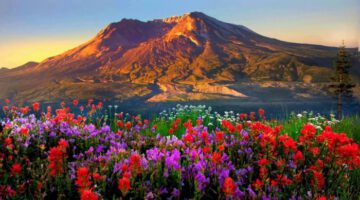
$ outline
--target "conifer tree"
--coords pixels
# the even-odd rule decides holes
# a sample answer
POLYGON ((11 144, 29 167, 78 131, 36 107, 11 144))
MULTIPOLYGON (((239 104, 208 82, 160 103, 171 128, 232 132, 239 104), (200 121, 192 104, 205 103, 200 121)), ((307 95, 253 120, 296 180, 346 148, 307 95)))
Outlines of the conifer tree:
POLYGON ((333 96, 337 99, 337 114, 340 120, 343 116, 343 103, 345 98, 353 97, 352 96, 353 92, 352 88, 355 86, 352 82, 350 77, 349 70, 351 66, 350 56, 346 50, 344 43, 339 49, 334 65, 335 65, 335 71, 332 77, 331 78, 331 83, 329 86, 330 91, 333 96))

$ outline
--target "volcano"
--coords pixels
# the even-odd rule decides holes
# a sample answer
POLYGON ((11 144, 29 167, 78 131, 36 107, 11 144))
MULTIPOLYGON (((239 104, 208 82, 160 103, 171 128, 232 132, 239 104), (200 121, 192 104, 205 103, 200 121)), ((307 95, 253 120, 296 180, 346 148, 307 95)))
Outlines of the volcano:
MULTIPOLYGON (((38 63, 32 62, 13 69, 0 70, 0 98, 9 98, 25 101, 53 101, 66 98, 74 99, 98 98, 125 99, 138 98, 148 101, 177 101, 230 98, 260 98, 255 91, 268 88, 286 88, 294 92, 294 97, 306 97, 312 94, 324 93, 321 89, 321 85, 329 80, 337 48, 318 45, 291 43, 263 36, 242 25, 236 25, 220 21, 201 12, 193 12, 178 16, 144 22, 132 19, 124 19, 116 23, 112 23, 99 32, 93 39, 77 47, 38 63)), ((360 75, 360 70, 355 69, 353 73, 356 80, 360 75)), ((349 49, 350 53, 357 50, 349 49)))

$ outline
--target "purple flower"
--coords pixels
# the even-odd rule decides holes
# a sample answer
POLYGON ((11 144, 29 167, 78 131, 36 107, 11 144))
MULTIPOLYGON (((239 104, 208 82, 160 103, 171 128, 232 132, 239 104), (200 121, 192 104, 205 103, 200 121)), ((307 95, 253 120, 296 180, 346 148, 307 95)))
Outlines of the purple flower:
POLYGON ((180 153, 178 149, 175 149, 170 152, 167 152, 166 157, 166 159, 165 164, 168 169, 174 168, 172 169, 177 170, 178 170, 182 167, 181 166, 179 162, 180 158, 180 153))
POLYGON ((229 177, 229 172, 231 172, 227 169, 222 169, 220 172, 218 179, 219 179, 220 184, 223 184, 224 180, 228 177, 229 177))
POLYGON ((167 194, 168 192, 167 188, 165 187, 160 187, 159 192, 161 194, 167 194))
POLYGON ((154 199, 155 198, 152 192, 148 192, 145 197, 146 200, 154 199))
POLYGON ((255 198, 256 196, 256 194, 252 189, 250 185, 249 186, 247 189, 248 193, 250 197, 255 198))
POLYGON ((288 163, 288 167, 291 168, 296 169, 297 167, 294 161, 292 160, 291 159, 288 163))
POLYGON ((180 196, 180 191, 181 190, 174 188, 171 194, 172 194, 172 197, 176 197, 175 198, 180 196))
POLYGON ((203 192, 209 182, 209 179, 205 177, 203 173, 199 172, 198 172, 195 177, 195 178, 197 182, 198 190, 202 192, 203 192))

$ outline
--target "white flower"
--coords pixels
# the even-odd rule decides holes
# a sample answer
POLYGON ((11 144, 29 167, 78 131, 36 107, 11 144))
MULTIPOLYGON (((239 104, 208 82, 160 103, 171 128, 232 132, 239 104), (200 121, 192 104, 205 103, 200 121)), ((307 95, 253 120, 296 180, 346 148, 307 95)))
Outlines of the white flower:
POLYGON ((298 119, 299 118, 302 118, 302 114, 298 113, 300 114, 297 114, 298 119))

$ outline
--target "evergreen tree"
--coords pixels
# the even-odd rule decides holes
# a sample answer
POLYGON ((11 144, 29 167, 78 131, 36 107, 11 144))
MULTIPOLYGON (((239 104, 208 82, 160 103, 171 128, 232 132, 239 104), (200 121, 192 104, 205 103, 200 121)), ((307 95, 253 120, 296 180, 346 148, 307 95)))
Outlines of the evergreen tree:
POLYGON ((351 67, 350 57, 346 50, 344 43, 339 49, 336 60, 335 61, 335 72, 333 76, 331 78, 331 83, 329 86, 332 94, 337 100, 337 110, 338 118, 340 119, 342 118, 343 106, 344 98, 347 98, 352 97, 353 91, 352 89, 355 85, 352 83, 349 72, 349 68, 351 67))

